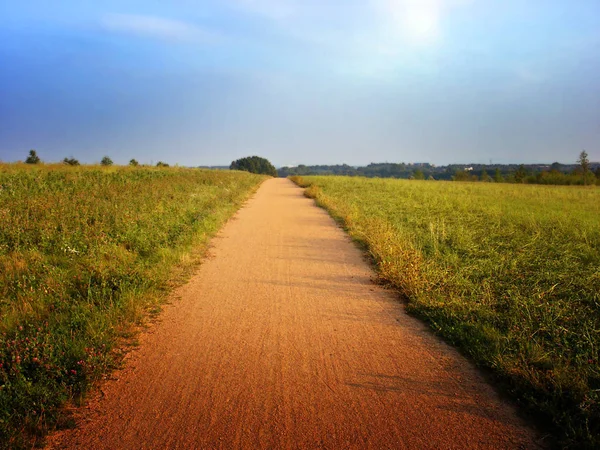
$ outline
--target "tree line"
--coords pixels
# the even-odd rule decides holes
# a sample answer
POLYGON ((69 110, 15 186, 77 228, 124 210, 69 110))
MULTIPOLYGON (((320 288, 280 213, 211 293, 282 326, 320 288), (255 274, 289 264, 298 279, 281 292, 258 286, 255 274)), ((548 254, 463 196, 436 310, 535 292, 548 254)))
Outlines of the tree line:
MULTIPOLYGON (((267 159, 257 156, 246 157, 233 161, 228 169, 241 170, 261 174, 284 177, 295 175, 336 175, 428 180, 499 182, 535 184, 570 185, 600 185, 600 162, 590 162, 586 151, 581 151, 576 164, 563 164, 555 162, 550 165, 536 164, 452 164, 444 166, 437 166, 427 163, 372 163, 366 166, 355 167, 346 164, 336 165, 301 165, 294 167, 283 167, 278 170, 267 159)), ((28 164, 38 164, 43 163, 35 150, 31 150, 25 161, 28 164)), ((63 164, 76 166, 81 164, 74 157, 64 157, 63 164)), ((105 155, 99 163, 104 166, 112 166, 114 161, 105 155)), ((155 167, 170 167, 166 162, 159 161, 155 167)), ((139 166, 138 160, 130 159, 129 166, 139 166)))
POLYGON ((452 164, 444 166, 437 166, 427 163, 408 164, 404 163, 372 163, 366 166, 353 167, 346 164, 338 165, 301 165, 294 167, 283 167, 277 170, 280 177, 285 177, 293 175, 337 175, 410 179, 420 179, 456 181, 472 181, 518 183, 569 185, 600 184, 600 163, 590 163, 587 152, 582 151, 579 156, 577 164, 561 164, 557 162, 550 165, 538 164, 452 164))

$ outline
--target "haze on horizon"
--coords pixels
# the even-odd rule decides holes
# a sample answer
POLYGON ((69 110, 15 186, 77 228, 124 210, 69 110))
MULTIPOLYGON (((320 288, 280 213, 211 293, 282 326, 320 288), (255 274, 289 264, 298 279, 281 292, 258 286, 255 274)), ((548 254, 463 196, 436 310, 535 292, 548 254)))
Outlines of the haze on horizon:
POLYGON ((268 158, 276 166, 304 164, 338 164, 363 165, 373 162, 486 163, 572 163, 583 149, 592 161, 600 161, 600 2, 596 0, 506 0, 501 2, 478 0, 215 0, 203 1, 109 0, 102 2, 63 0, 58 4, 41 0, 14 2, 3 0, 0 5, 0 161, 23 160, 33 147, 44 161, 59 161, 70 155, 85 163, 98 162, 105 154, 121 165, 134 158, 144 163, 161 161, 183 165, 227 165, 234 159, 255 154, 268 158))

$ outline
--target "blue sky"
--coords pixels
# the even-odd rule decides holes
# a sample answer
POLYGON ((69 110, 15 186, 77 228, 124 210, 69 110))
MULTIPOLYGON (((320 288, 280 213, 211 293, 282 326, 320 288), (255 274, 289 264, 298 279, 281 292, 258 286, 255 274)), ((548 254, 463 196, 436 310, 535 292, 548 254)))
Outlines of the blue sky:
POLYGON ((108 155, 119 164, 134 158, 146 163, 161 161, 183 165, 224 165, 239 157, 256 154, 269 158, 276 166, 302 164, 366 164, 370 162, 494 163, 573 162, 584 148, 594 161, 600 161, 600 0, 376 0, 350 1, 244 0, 196 1, 189 0, 21 1, 0 0, 0 161, 23 160, 32 147, 46 161, 59 161, 68 155, 90 164, 108 155))

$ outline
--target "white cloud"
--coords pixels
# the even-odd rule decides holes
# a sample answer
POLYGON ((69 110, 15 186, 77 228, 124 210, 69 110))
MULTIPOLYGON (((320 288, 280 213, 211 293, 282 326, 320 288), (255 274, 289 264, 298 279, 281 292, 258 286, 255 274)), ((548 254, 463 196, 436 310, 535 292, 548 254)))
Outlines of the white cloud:
POLYGON ((211 33, 199 27, 185 22, 153 16, 122 14, 108 14, 103 16, 100 22, 101 26, 108 31, 124 33, 147 37, 178 41, 209 41, 213 40, 215 36, 211 33))

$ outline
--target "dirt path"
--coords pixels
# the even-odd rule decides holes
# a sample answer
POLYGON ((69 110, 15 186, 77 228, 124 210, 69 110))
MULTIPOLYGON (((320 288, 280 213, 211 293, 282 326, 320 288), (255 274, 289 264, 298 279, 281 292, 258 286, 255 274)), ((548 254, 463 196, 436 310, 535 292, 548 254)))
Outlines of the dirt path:
POLYGON ((267 180, 255 196, 221 232, 208 259, 190 283, 176 291, 181 298, 165 309, 158 324, 142 336, 140 348, 131 354, 126 368, 103 387, 103 397, 91 403, 79 420, 79 428, 51 437, 51 448, 114 449, 238 449, 328 448, 419 449, 536 448, 535 436, 459 354, 428 333, 423 325, 406 315, 395 296, 370 282, 372 274, 361 254, 324 211, 316 207, 288 179, 267 180))

